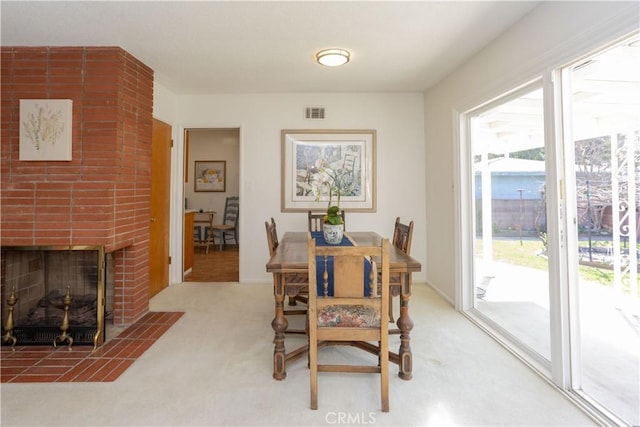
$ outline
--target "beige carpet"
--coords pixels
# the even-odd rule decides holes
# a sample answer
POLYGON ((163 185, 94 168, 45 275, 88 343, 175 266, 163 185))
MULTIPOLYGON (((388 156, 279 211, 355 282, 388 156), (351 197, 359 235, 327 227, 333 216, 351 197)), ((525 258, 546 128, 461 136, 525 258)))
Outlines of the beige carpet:
MULTIPOLYGON (((273 333, 270 324, 273 317, 273 291, 270 283, 232 285, 188 283, 168 287, 153 298, 150 305, 153 311, 185 311, 184 315, 113 383, 1 384, 1 426, 319 426, 326 425, 414 426, 583 426, 595 424, 557 391, 452 308, 425 284, 414 284, 411 312, 415 325, 412 335, 412 347, 414 356, 413 379, 407 382, 397 377, 395 364, 391 367, 389 413, 380 412, 379 380, 376 374, 321 373, 319 384, 319 410, 309 410, 309 380, 305 357, 287 365, 288 378, 282 382, 272 379, 273 333)), ((319 355, 325 358, 359 357, 353 348, 329 347, 319 355)), ((304 337, 291 337, 286 339, 288 348, 304 342, 304 337)), ((392 346, 399 344, 395 335, 392 346)))

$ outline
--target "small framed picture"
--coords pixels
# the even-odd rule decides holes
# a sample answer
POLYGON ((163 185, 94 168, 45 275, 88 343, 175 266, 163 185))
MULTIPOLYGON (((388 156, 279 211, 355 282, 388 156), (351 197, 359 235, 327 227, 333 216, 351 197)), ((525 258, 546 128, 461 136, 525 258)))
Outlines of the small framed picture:
POLYGON ((72 100, 68 99, 20 99, 20 106, 19 161, 72 161, 72 100))
POLYGON ((194 174, 194 192, 226 192, 226 161, 195 161, 194 174))

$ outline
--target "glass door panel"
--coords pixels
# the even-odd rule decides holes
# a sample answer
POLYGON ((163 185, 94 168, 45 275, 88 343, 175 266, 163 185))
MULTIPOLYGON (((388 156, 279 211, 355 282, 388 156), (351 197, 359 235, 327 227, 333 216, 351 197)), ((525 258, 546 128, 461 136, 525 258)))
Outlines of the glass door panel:
POLYGON ((548 366, 550 358, 549 275, 546 249, 546 223, 545 182, 546 178, 542 89, 537 83, 470 116, 470 137, 473 156, 473 182, 475 190, 474 300, 473 305, 480 317, 499 330, 518 346, 548 366))
POLYGON ((570 127, 573 141, 570 148, 574 155, 575 204, 576 240, 570 247, 578 251, 577 264, 573 266, 576 286, 572 286, 570 295, 578 312, 576 324, 571 325, 573 353, 572 364, 572 388, 593 404, 610 412, 630 425, 640 425, 640 359, 638 279, 640 225, 640 139, 640 49, 637 38, 590 58, 565 72, 563 84, 570 88, 569 113, 565 125, 570 127))

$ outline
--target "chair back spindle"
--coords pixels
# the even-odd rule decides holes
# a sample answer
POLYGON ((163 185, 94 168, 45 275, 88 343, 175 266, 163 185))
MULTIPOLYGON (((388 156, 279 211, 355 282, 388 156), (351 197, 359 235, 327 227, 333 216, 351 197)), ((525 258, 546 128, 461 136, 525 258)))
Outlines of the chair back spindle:
MULTIPOLYGON (((316 212, 308 211, 308 231, 312 232, 323 231, 324 216, 326 215, 326 212, 316 212)), ((342 216, 344 230, 346 230, 346 220, 345 211, 341 209, 340 214, 341 218, 342 216)))

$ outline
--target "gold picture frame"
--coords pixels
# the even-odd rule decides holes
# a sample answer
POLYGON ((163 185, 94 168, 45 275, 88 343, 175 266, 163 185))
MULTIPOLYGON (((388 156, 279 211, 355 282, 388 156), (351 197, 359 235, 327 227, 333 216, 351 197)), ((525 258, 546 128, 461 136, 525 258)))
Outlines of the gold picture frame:
POLYGON ((226 192, 226 161, 195 161, 194 170, 194 192, 226 192))

